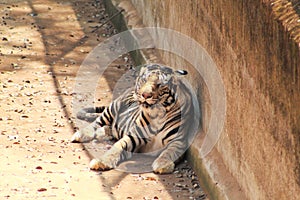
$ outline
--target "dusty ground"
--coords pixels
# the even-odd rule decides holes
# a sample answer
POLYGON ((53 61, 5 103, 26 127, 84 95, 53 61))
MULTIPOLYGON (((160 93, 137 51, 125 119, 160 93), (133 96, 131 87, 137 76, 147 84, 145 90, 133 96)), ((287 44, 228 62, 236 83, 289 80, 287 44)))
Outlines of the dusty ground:
MULTIPOLYGON (((152 173, 133 174, 115 170, 104 172, 89 171, 88 165, 93 149, 97 148, 97 144, 83 145, 70 143, 70 138, 77 126, 72 105, 72 99, 74 95, 74 83, 77 71, 82 62, 93 48, 116 32, 110 24, 97 29, 107 19, 100 1, 94 0, 75 0, 71 1, 39 0, 0 0, 0 142, 1 155, 0 169, 0 199, 205 199, 196 177, 185 161, 179 165, 174 174, 166 175, 156 175, 152 173)), ((110 66, 98 84, 97 96, 95 99, 97 104, 108 104, 112 97, 111 92, 115 84, 125 71, 133 65, 128 55, 122 55, 110 66)))

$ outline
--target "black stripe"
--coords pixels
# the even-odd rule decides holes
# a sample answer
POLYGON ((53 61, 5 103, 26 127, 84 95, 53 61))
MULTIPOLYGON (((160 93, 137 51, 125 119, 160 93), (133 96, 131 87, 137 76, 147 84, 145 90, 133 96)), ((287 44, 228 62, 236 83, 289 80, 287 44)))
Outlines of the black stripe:
POLYGON ((106 107, 104 106, 99 106, 101 107, 96 107, 95 110, 96 113, 102 113, 106 107))
POLYGON ((115 123, 114 126, 115 126, 115 130, 119 132, 118 127, 119 129, 118 124, 119 123, 115 123))
POLYGON ((171 136, 177 133, 180 127, 180 126, 177 127, 168 132, 166 136, 162 139, 162 143, 164 144, 164 141, 167 139, 171 136))
POLYGON ((124 134, 124 130, 122 128, 119 132, 118 130, 119 135, 118 133, 119 137, 120 138, 116 138, 119 139, 123 138, 124 134))
POLYGON ((101 115, 100 117, 99 117, 97 122, 98 122, 100 126, 102 126, 106 125, 106 123, 101 115))
POLYGON ((152 128, 150 123, 144 114, 144 112, 141 112, 142 116, 142 120, 143 120, 144 120, 145 124, 141 121, 142 126, 145 127, 145 125, 148 129, 151 135, 152 134, 156 134, 157 132, 158 131, 154 131, 152 128))
POLYGON ((147 139, 143 133, 143 131, 139 128, 141 127, 136 126, 136 129, 138 133, 138 137, 142 139, 143 139, 144 143, 147 144, 147 139))
POLYGON ((173 117, 173 116, 168 120, 160 130, 164 130, 170 123, 178 121, 178 124, 181 120, 181 113, 179 112, 178 114, 173 117))
MULTIPOLYGON (((129 139, 130 138, 132 145, 131 153, 132 151, 133 153, 136 147, 136 143, 133 137, 134 136, 128 135, 129 139)), ((127 148, 127 150, 128 150, 128 149, 127 148)))
MULTIPOLYGON (((112 123, 112 119, 111 114, 110 116, 108 112, 104 112, 104 116, 109 123, 111 124, 112 123)), ((107 111, 107 110, 106 109, 106 111, 107 111)))
POLYGON ((111 120, 111 124, 113 120, 114 120, 115 116, 114 114, 113 116, 111 109, 109 108, 107 108, 107 111, 109 115, 110 115, 112 119, 111 120))
POLYGON ((138 137, 137 140, 138 138, 138 144, 141 144, 142 143, 141 138, 138 137))
POLYGON ((145 118, 144 112, 141 112, 142 116, 142 118, 146 123, 146 125, 149 125, 150 123, 146 117, 145 118))
POLYGON ((179 112, 176 116, 172 117, 168 122, 177 121, 181 121, 181 112, 179 112))

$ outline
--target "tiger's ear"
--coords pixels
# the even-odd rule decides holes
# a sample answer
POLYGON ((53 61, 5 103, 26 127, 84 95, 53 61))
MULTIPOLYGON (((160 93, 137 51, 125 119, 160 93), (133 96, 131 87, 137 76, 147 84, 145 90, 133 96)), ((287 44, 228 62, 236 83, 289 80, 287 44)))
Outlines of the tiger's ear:
POLYGON ((185 70, 178 70, 174 71, 175 74, 179 76, 183 76, 188 74, 189 73, 185 70))

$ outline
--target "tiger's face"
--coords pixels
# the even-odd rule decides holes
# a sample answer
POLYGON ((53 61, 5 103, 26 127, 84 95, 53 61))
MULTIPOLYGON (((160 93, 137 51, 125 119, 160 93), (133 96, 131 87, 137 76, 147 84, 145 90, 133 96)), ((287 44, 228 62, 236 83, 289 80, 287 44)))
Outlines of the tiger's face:
POLYGON ((164 105, 165 104, 170 104, 175 100, 175 96, 177 80, 176 74, 185 75, 188 73, 183 70, 179 70, 175 71, 168 67, 156 64, 151 64, 143 66, 138 77, 136 81, 135 89, 135 93, 136 97, 140 104, 146 107, 151 106, 159 102, 164 105))

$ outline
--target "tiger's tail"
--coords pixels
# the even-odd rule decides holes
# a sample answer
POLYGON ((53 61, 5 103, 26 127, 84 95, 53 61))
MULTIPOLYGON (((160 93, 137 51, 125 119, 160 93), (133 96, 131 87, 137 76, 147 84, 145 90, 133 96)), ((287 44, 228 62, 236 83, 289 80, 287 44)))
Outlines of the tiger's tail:
POLYGON ((92 122, 96 120, 97 117, 99 117, 99 115, 103 112, 106 107, 105 106, 102 106, 98 107, 90 107, 84 108, 79 111, 76 116, 78 119, 83 120, 88 122, 92 122))

